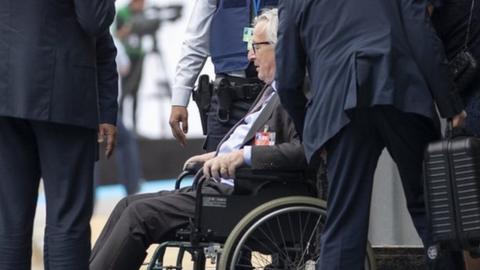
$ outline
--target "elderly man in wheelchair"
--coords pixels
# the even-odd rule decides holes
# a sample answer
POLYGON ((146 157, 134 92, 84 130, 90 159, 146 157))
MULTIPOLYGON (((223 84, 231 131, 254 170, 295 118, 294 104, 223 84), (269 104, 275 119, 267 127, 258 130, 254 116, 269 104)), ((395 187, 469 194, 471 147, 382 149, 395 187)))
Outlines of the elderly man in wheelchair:
MULTIPOLYGON (((163 266, 162 257, 166 246, 179 246, 182 254, 186 250, 192 254, 194 261, 194 269, 205 269, 205 255, 220 258, 216 269, 314 269, 320 252, 319 239, 325 215, 325 202, 314 198, 316 194, 314 181, 308 172, 302 145, 291 120, 281 106, 275 91, 275 49, 278 20, 277 9, 266 11, 256 18, 252 46, 249 58, 256 66, 259 78, 267 84, 247 115, 228 133, 220 144, 217 151, 192 157, 186 163, 186 168, 192 164, 204 164, 196 176, 193 186, 150 194, 140 194, 126 197, 117 204, 93 249, 90 264, 90 270, 126 270, 139 269, 146 257, 146 249, 153 243, 162 244, 150 265, 150 269, 182 269, 180 259, 175 266, 163 266)), ((371 269, 372 259, 367 257, 365 269, 371 269)))

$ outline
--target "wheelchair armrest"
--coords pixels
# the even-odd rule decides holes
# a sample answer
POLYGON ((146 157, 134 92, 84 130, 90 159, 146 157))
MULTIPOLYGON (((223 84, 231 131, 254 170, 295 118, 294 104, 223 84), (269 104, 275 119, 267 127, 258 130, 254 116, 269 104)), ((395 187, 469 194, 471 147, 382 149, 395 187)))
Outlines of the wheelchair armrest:
POLYGON ((187 163, 184 168, 184 171, 187 171, 192 175, 196 174, 203 166, 203 162, 189 162, 191 163, 187 163))
POLYGON ((179 189, 182 181, 186 176, 189 176, 196 175, 199 170, 203 167, 203 163, 199 162, 193 162, 195 163, 190 163, 186 164, 182 173, 178 176, 176 181, 175 184, 175 189, 179 189))
POLYGON ((246 167, 237 169, 235 180, 234 191, 233 193, 238 195, 255 194, 266 191, 269 192, 276 192, 285 188, 290 191, 299 189, 316 190, 315 181, 316 179, 314 171, 305 169, 303 170, 294 169, 271 170, 254 170, 246 167))
POLYGON ((289 182, 296 181, 296 182, 305 180, 305 181, 311 177, 313 172, 306 170, 287 170, 289 169, 281 170, 255 170, 248 167, 242 167, 237 169, 235 178, 240 181, 243 179, 254 180, 265 180, 272 181, 289 182))

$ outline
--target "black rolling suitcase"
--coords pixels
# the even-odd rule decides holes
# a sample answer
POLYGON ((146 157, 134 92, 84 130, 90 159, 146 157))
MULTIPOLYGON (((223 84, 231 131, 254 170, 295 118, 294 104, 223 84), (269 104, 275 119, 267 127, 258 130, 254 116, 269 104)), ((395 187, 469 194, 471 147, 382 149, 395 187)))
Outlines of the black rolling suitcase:
POLYGON ((425 153, 424 168, 426 205, 434 242, 443 246, 455 249, 465 249, 471 251, 473 255, 478 255, 480 240, 480 139, 475 137, 460 136, 452 137, 451 123, 449 123, 450 128, 445 139, 429 144, 425 153))

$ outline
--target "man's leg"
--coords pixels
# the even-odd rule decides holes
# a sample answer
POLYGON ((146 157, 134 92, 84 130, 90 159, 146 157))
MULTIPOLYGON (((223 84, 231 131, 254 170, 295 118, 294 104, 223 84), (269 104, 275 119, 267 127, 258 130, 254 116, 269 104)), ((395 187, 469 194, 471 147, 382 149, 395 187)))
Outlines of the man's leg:
POLYGON ((128 196, 120 200, 116 205, 103 228, 101 233, 97 239, 91 253, 90 262, 93 261, 110 237, 114 228, 127 207, 134 202, 143 200, 147 200, 153 197, 159 196, 159 193, 147 193, 143 194, 139 194, 128 196))
MULTIPOLYGON (((138 269, 144 260, 146 255, 145 251, 151 244, 164 242, 171 238, 176 229, 185 227, 189 224, 189 220, 194 217, 195 207, 195 192, 189 188, 185 188, 178 191, 163 191, 151 197, 134 201, 125 208, 110 232, 105 241, 100 248, 96 248, 90 264, 90 270, 124 270, 138 269)), ((204 193, 218 194, 227 192, 221 187, 209 186, 204 188, 204 193)))
POLYGON ((476 136, 480 136, 480 81, 478 81, 476 88, 473 85, 470 94, 464 98, 465 108, 465 112, 466 110, 468 116, 465 122, 465 130, 468 134, 476 136))
MULTIPOLYGON (((424 150, 429 142, 440 138, 440 133, 435 127, 434 123, 431 119, 415 114, 402 112, 392 107, 383 107, 381 130, 383 139, 391 156, 396 163, 399 170, 407 203, 407 207, 417 231, 423 242, 426 247, 426 252, 432 244, 432 241, 428 224, 425 206, 422 169, 423 163, 424 150)), ((435 260, 431 260, 426 256, 429 269, 456 269, 454 270, 464 269, 463 262, 463 257, 461 252, 452 253, 446 252, 435 260)))
POLYGON ((39 166, 35 140, 28 121, 17 119, 4 117, 0 117, 0 269, 5 270, 29 270, 31 267, 31 257, 32 253, 31 244, 34 217, 40 178, 40 170, 39 166))
POLYGON ((45 269, 59 270, 63 269, 74 270, 81 270, 88 269, 88 260, 90 252, 90 223, 93 207, 93 169, 96 156, 96 130, 67 125, 35 121, 30 121, 37 141, 42 174, 44 183, 47 206, 47 212, 44 245, 44 261, 45 269))
POLYGON ((362 270, 364 266, 369 222, 369 214, 374 172, 383 146, 375 126, 374 114, 371 109, 357 109, 351 113, 351 122, 346 126, 333 138, 327 143, 326 148, 328 154, 327 161, 327 169, 329 184, 327 211, 327 218, 321 239, 322 243, 320 264, 316 269, 327 270, 362 270))

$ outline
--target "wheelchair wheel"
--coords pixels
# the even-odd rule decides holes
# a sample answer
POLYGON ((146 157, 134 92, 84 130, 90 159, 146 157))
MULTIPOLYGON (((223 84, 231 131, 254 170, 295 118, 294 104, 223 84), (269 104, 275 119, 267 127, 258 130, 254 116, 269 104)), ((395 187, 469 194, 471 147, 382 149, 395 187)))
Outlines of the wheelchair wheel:
MULTIPOLYGON (((319 241, 326 215, 326 202, 315 198, 300 196, 293 196, 273 200, 254 209, 240 221, 226 240, 217 269, 226 270, 252 269, 279 270, 283 269, 294 270, 313 270, 320 254, 320 246, 319 241)), ((372 251, 368 244, 365 265, 365 270, 375 270, 375 263, 372 251)))

